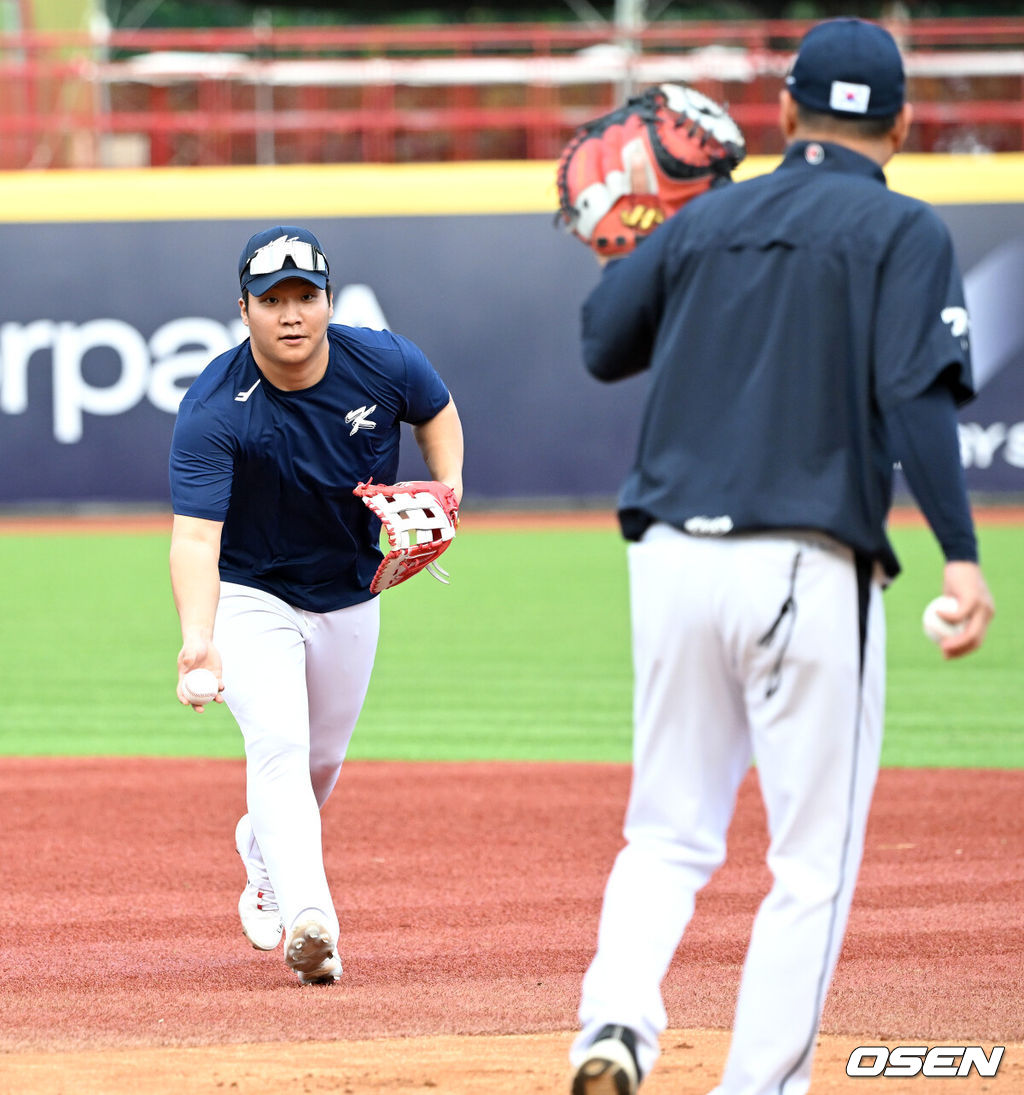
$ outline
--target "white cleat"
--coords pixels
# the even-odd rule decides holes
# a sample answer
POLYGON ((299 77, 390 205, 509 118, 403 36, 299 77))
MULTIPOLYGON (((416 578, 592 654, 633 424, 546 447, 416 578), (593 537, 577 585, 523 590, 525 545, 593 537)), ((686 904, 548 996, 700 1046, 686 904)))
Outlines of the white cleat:
POLYGON ((247 855, 252 835, 246 814, 238 821, 235 834, 236 849, 246 868, 247 884, 239 899, 238 908, 243 932, 254 948, 265 951, 272 951, 280 944, 284 929, 278 904, 273 889, 260 864, 252 862, 247 855))
POLYGON ((283 935, 283 924, 273 891, 268 888, 258 888, 250 882, 246 886, 239 898, 238 909, 243 932, 253 947, 263 951, 271 951, 277 948, 283 935))
POLYGON ((319 919, 312 917, 299 919, 289 934, 285 947, 285 962, 295 972, 300 984, 331 984, 341 978, 342 965, 330 933, 319 919))

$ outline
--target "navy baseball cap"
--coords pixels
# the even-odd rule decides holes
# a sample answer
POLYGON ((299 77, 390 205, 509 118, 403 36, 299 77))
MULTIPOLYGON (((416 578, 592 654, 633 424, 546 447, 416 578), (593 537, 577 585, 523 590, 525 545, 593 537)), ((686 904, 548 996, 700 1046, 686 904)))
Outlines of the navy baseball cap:
POLYGON ((794 100, 813 111, 841 117, 885 117, 899 112, 905 100, 905 76, 902 58, 898 46, 890 33, 878 24, 853 18, 841 18, 822 22, 811 29, 803 39, 785 84, 794 100))
POLYGON ((238 267, 240 288, 255 296, 261 296, 281 281, 291 278, 302 278, 322 290, 327 287, 329 272, 327 260, 316 237, 306 229, 294 226, 275 226, 261 231, 250 238, 241 252, 238 267))

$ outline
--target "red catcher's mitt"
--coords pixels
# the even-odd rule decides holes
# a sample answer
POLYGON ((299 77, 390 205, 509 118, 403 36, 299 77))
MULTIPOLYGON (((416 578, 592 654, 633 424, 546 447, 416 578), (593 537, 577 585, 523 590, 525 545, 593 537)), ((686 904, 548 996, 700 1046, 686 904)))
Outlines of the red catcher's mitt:
POLYGON ((376 593, 404 582, 424 568, 441 582, 448 585, 449 575, 435 562, 453 541, 458 523, 458 502, 454 493, 447 485, 436 481, 408 481, 387 485, 368 482, 356 485, 353 491, 381 521, 389 540, 390 550, 381 563, 370 585, 371 592, 376 593))
POLYGON ((635 249, 636 243, 697 195, 729 176, 746 155, 745 139, 726 109, 687 85, 665 84, 646 89, 619 109, 580 126, 563 150, 558 164, 557 180, 560 208, 558 216, 572 232, 600 256, 619 257, 635 249))

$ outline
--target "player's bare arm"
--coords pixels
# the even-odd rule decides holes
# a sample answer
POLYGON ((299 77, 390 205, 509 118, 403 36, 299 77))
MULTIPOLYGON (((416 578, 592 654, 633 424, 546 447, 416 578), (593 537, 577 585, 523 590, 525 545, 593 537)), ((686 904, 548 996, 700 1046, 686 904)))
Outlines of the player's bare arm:
MULTIPOLYGON (((181 626, 182 646, 178 656, 178 698, 184 704, 190 704, 182 689, 182 682, 186 673, 195 668, 206 668, 214 673, 222 686, 222 670, 220 656, 212 642, 220 585, 218 565, 222 523, 193 517, 174 515, 170 552, 170 571, 173 595, 181 626)), ((192 703, 195 709, 200 712, 204 705, 192 703)), ((224 702, 219 694, 216 702, 224 702)))
POLYGON ((430 420, 413 427, 413 434, 432 479, 444 483, 451 488, 461 503, 463 489, 462 475, 464 446, 462 425, 453 399, 430 420))

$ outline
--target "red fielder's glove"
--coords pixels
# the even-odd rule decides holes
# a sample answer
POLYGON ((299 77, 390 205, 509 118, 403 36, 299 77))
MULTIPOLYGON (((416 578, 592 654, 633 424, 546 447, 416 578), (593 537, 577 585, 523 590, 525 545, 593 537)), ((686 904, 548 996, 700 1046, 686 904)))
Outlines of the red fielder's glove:
POLYGON ((727 179, 746 153, 744 135, 724 108, 686 85, 666 84, 650 88, 621 107, 580 127, 562 151, 557 171, 560 217, 569 230, 601 256, 618 257, 633 250, 637 242, 692 199, 721 179, 727 179))
POLYGON ((353 492, 379 517, 388 537, 390 550, 381 563, 370 585, 371 592, 376 593, 399 584, 424 569, 444 584, 448 584, 449 574, 435 562, 453 541, 458 523, 458 502, 454 493, 447 485, 436 481, 410 481, 387 485, 368 482, 357 485, 353 492))

